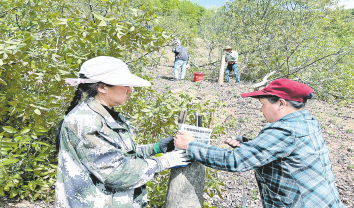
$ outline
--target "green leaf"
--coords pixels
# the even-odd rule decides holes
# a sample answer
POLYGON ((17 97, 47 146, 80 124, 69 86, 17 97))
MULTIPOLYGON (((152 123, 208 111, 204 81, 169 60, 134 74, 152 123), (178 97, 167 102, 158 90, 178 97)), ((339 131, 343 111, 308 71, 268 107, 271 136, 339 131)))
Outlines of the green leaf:
POLYGON ((0 186, 0 197, 5 196, 4 189, 4 187, 0 186))
POLYGON ((15 133, 18 131, 16 129, 10 126, 4 126, 3 128, 6 132, 11 133, 15 133))
POLYGON ((42 126, 38 125, 34 127, 34 131, 44 133, 42 132, 46 132, 49 130, 45 128, 42 126))
POLYGON ((37 115, 41 115, 41 113, 39 109, 35 109, 34 111, 37 115))
POLYGON ((10 198, 14 198, 17 194, 17 192, 16 191, 12 189, 10 192, 10 198))
POLYGON ((32 129, 28 127, 27 127, 23 129, 22 129, 20 133, 23 134, 29 133, 28 132, 32 129))
POLYGON ((20 134, 18 137, 17 135, 14 139, 17 141, 24 139, 23 138, 20 134))
MULTIPOLYGON (((0 84, 2 84, 7 85, 7 84, 4 80, 0 78, 0 84)), ((1 66, 1 65, 0 64, 0 66, 1 66)))
POLYGON ((2 164, 5 166, 6 165, 12 164, 17 162, 20 160, 16 159, 5 159, 2 164))
POLYGON ((57 169, 57 165, 50 164, 51 167, 55 169, 57 169))
POLYGON ((60 76, 61 75, 57 74, 53 77, 55 77, 55 81, 56 80, 59 82, 61 79, 60 80, 60 76))
POLYGON ((100 24, 97 26, 107 26, 107 24, 105 20, 101 20, 100 24))
POLYGON ((28 185, 28 186, 30 189, 30 190, 34 191, 36 187, 36 184, 34 182, 30 182, 28 185))
POLYGON ((119 31, 118 30, 117 35, 118 39, 121 39, 124 34, 125 33, 123 33, 119 31))
POLYGON ((67 25, 67 21, 69 20, 65 19, 58 19, 59 21, 55 24, 60 25, 67 25))
POLYGON ((50 145, 44 142, 42 142, 36 141, 35 143, 47 146, 51 146, 50 145))
POLYGON ((69 66, 72 62, 73 60, 74 59, 70 58, 66 60, 66 64, 69 64, 69 66))
POLYGON ((93 13, 94 17, 102 21, 103 19, 104 21, 104 17, 96 13, 93 13))
MULTIPOLYGON (((70 72, 62 70, 58 69, 60 70, 58 70, 61 74, 66 75, 70 74, 70 72)), ((73 67, 72 65, 71 67, 73 67)))

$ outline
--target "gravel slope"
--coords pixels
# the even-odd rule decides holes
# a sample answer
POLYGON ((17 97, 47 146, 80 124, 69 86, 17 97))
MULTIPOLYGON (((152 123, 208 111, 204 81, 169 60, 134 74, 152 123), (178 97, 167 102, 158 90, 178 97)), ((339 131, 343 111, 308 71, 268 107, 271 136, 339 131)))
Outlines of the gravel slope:
MULTIPOLYGON (((150 72, 154 78, 154 89, 161 93, 169 91, 176 92, 184 91, 199 98, 202 102, 209 100, 222 100, 226 105, 227 116, 218 116, 218 121, 228 127, 225 136, 219 138, 222 140, 229 136, 236 134, 254 138, 267 123, 259 109, 261 105, 258 100, 250 98, 242 98, 239 94, 252 91, 250 87, 251 83, 242 82, 239 84, 234 83, 219 85, 216 80, 206 80, 196 83, 191 79, 182 81, 173 81, 173 68, 165 65, 173 66, 172 61, 150 72)), ((336 183, 342 200, 347 208, 354 208, 354 111, 354 107, 346 107, 334 105, 314 99, 312 99, 306 104, 306 108, 311 112, 312 116, 320 121, 321 126, 326 143, 330 149, 331 153, 331 160, 334 173, 336 177, 336 183)), ((221 171, 219 175, 220 179, 225 183, 225 191, 222 195, 224 199, 220 199, 215 191, 214 197, 210 198, 205 193, 204 197, 211 205, 224 208, 242 206, 242 173, 232 173, 221 171)), ((262 207, 256 181, 252 170, 245 173, 245 188, 247 207, 262 207)), ((213 144, 222 147, 227 147, 221 141, 213 144)), ((191 73, 187 71, 187 77, 192 77, 191 73)), ((235 77, 231 75, 231 82, 235 81, 235 77)))

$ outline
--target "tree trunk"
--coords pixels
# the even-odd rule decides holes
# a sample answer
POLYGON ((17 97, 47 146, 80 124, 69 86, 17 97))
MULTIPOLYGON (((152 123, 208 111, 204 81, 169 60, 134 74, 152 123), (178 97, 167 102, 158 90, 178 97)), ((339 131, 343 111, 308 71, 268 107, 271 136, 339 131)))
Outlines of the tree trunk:
POLYGON ((224 82, 224 78, 225 66, 225 55, 224 53, 221 57, 220 68, 219 75, 219 79, 218 83, 221 84, 225 83, 224 82))
POLYGON ((197 208, 202 207, 203 195, 204 186, 205 178, 205 166, 197 162, 193 162, 187 166, 183 168, 175 168, 171 169, 171 174, 167 194, 165 205, 166 208, 197 208))
MULTIPOLYGON (((193 162, 185 167, 175 168, 171 169, 171 173, 166 197, 165 208, 201 208, 203 204, 203 194, 205 178, 206 171, 205 166, 198 162, 193 162)), ((178 122, 183 124, 186 120, 188 112, 184 110, 184 113, 181 111, 178 118, 178 122)), ((195 117, 196 126, 202 127, 202 121, 203 117, 196 112, 195 117)), ((212 125, 214 114, 211 114, 211 118, 209 126, 211 127, 212 125)))
POLYGON ((221 63, 219 74, 219 78, 218 82, 219 84, 223 84, 224 82, 224 76, 225 60, 225 53, 224 55, 222 51, 221 63))

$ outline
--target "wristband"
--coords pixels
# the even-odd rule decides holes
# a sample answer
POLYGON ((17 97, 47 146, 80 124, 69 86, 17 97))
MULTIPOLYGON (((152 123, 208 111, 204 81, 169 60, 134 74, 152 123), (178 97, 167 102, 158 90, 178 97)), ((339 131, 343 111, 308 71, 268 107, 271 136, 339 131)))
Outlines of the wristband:
POLYGON ((161 140, 158 142, 153 144, 153 149, 155 153, 156 154, 157 154, 161 153, 161 149, 160 149, 159 145, 161 141, 161 140))

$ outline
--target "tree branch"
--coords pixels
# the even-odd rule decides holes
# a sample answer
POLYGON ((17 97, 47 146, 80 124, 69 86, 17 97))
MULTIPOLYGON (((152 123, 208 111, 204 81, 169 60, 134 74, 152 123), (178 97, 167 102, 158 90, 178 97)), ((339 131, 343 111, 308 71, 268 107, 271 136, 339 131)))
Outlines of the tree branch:
POLYGON ((91 1, 89 1, 89 4, 90 10, 92 14, 92 18, 94 23, 96 24, 95 18, 93 12, 93 7, 91 3, 91 1))
POLYGON ((295 66, 295 70, 291 72, 281 76, 277 77, 272 80, 274 80, 286 77, 293 74, 298 72, 322 60, 331 56, 337 55, 341 55, 340 54, 341 49, 335 53, 329 54, 318 59, 317 59, 310 63, 304 66, 296 67, 295 66))
POLYGON ((252 85, 251 88, 253 88, 255 90, 259 89, 258 88, 266 85, 268 81, 268 78, 277 72, 279 71, 272 71, 272 72, 268 74, 265 76, 264 77, 262 81, 262 82, 252 85))
MULTIPOLYGON (((156 51, 153 50, 149 52, 148 52, 134 60, 132 60, 125 63, 128 64, 133 62, 139 60, 145 56, 146 56, 156 51)), ((167 46, 172 46, 168 44, 165 45, 160 48, 163 48, 167 46)))
POLYGON ((344 54, 342 54, 340 53, 342 49, 339 49, 337 52, 330 54, 327 55, 317 59, 306 65, 294 68, 296 69, 291 72, 284 75, 279 76, 271 80, 268 80, 268 78, 276 73, 280 72, 280 70, 273 71, 265 76, 262 81, 263 82, 257 83, 251 86, 252 88, 256 89, 262 86, 264 86, 269 82, 274 81, 274 80, 286 77, 290 75, 292 75, 310 66, 318 62, 331 56, 340 55, 348 55, 346 54, 351 53, 352 50, 348 51, 348 53, 344 54))

